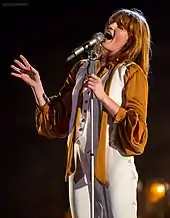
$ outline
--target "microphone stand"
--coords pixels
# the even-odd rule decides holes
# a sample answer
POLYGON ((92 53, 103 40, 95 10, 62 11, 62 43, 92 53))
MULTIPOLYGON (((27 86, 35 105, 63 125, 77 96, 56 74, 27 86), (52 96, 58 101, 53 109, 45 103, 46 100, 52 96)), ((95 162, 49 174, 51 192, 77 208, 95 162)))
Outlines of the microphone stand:
MULTIPOLYGON (((94 167, 94 145, 93 128, 94 128, 93 124, 94 120, 93 121, 94 115, 93 116, 94 108, 94 97, 95 97, 93 92, 91 89, 90 100, 90 113, 91 131, 91 142, 90 159, 90 169, 91 187, 91 202, 90 207, 91 211, 90 218, 94 218, 95 216, 95 195, 94 191, 95 189, 95 184, 94 167)), ((96 74, 96 57, 92 49, 88 53, 88 60, 87 60, 89 64, 88 63, 88 68, 87 73, 90 74, 96 74)))
MULTIPOLYGON (((93 125, 94 119, 93 121, 94 115, 93 116, 94 107, 93 109, 94 103, 94 98, 95 96, 92 90, 91 89, 90 98, 90 113, 91 131, 91 141, 90 158, 90 173, 91 187, 90 204, 90 218, 95 218, 95 194, 94 192, 95 188, 95 184, 94 167, 94 142, 93 131, 94 127, 93 125)), ((89 49, 91 50, 87 51, 88 55, 88 60, 87 58, 88 63, 87 74, 96 74, 96 63, 97 57, 93 50, 94 49, 89 49)), ((66 60, 68 61, 75 57, 75 54, 73 54, 66 60)))

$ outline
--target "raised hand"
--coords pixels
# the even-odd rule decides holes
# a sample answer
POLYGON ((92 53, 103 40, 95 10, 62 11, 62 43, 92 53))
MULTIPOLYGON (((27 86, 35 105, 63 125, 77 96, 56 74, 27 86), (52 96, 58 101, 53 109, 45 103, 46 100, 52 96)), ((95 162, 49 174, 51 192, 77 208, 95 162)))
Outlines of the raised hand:
POLYGON ((32 67, 26 58, 22 55, 20 55, 20 59, 21 59, 23 63, 22 63, 18 60, 14 60, 14 63, 18 66, 12 65, 11 64, 11 68, 15 71, 10 74, 16 77, 21 79, 33 88, 35 88, 39 86, 42 86, 39 74, 37 70, 32 67))

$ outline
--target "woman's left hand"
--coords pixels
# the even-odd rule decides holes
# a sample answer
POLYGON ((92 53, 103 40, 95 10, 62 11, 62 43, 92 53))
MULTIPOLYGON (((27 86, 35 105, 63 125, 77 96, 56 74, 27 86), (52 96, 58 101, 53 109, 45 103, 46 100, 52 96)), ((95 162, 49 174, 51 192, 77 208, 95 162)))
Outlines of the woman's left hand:
POLYGON ((105 93, 103 85, 101 79, 97 76, 93 74, 89 75, 86 81, 86 86, 92 90, 97 98, 101 101, 103 101, 105 96, 106 96, 106 93, 105 93))

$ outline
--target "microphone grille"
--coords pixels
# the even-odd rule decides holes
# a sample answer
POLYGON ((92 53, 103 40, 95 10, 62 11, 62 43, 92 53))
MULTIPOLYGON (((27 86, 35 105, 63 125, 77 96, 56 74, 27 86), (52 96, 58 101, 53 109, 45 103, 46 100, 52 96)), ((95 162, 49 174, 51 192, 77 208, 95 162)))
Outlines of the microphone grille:
POLYGON ((100 32, 96 33, 94 36, 97 40, 99 42, 103 41, 105 38, 104 34, 100 32))

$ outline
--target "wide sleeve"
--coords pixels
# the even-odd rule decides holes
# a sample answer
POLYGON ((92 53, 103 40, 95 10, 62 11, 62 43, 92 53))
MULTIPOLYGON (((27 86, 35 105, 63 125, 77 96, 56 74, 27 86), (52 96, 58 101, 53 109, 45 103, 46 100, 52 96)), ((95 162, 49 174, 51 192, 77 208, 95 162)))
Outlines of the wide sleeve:
POLYGON ((75 84, 75 82, 76 74, 78 70, 82 63, 81 61, 76 64, 75 65, 70 72, 63 86, 58 93, 58 94, 53 96, 49 98, 49 102, 44 105, 41 107, 37 106, 35 112, 35 114, 36 128, 39 134, 49 138, 63 138, 67 137, 69 128, 69 120, 71 115, 72 101, 72 91, 75 84))
POLYGON ((147 143, 148 136, 148 132, 146 120, 147 116, 148 93, 148 82, 147 77, 142 70, 143 69, 138 68, 128 80, 125 85, 123 105, 120 108, 113 121, 117 124, 117 129, 115 137, 115 141, 120 145, 124 152, 126 156, 142 154, 147 143))

